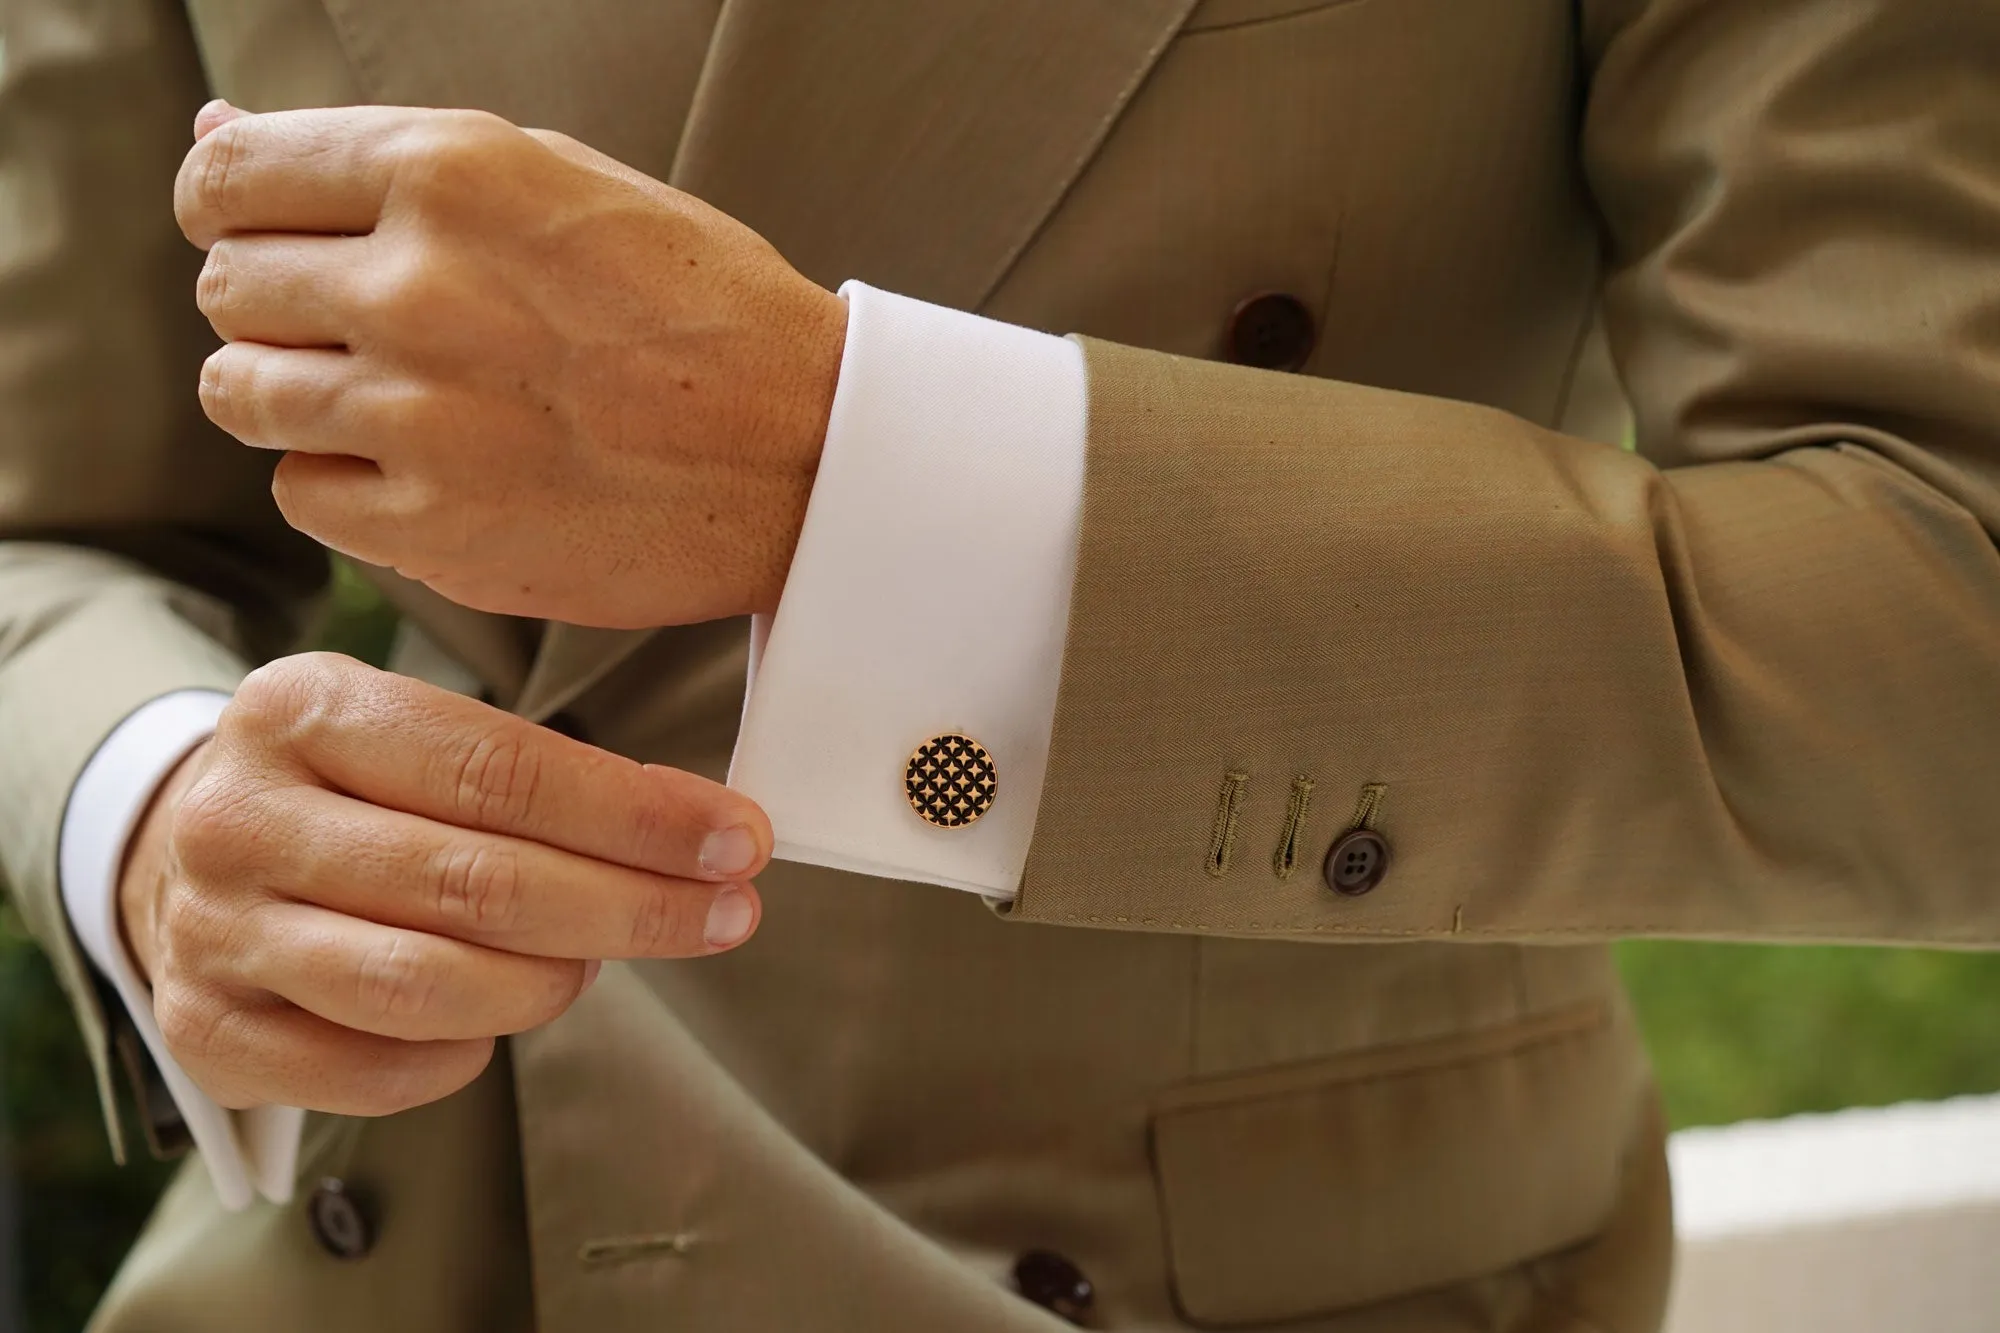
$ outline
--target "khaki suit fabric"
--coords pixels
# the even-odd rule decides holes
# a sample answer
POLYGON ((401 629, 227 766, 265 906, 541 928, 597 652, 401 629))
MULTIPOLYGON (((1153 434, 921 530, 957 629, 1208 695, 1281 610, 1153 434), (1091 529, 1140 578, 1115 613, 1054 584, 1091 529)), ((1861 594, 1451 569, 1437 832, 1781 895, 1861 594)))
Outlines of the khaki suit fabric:
MULTIPOLYGON (((110 1101, 107 1013, 62 920, 54 854, 69 786, 118 719, 167 689, 230 686, 309 618, 326 566, 269 504, 268 461, 207 427, 192 388, 212 338, 192 306, 197 257, 173 227, 169 189, 195 109, 212 94, 258 110, 367 101, 476 106, 572 134, 743 218, 818 282, 849 278, 1085 340, 1090 407, 1085 513, 1051 762, 1020 899, 996 912, 966 894, 784 864, 764 875, 765 926, 742 952, 700 962, 622 966, 458 1097, 381 1122, 312 1118, 301 1177, 338 1176, 373 1201, 381 1236, 368 1258, 341 1264, 314 1247, 300 1204, 223 1213, 196 1164, 181 1174, 98 1314, 96 1330, 1045 1330, 1065 1326, 1007 1289, 1017 1254, 1056 1249, 1092 1277, 1099 1328, 1283 1327, 1336 1333, 1644 1333, 1659 1326, 1672 1250, 1657 1099, 1604 942, 1625 933, 1990 946, 2000 940, 2000 555, 2000 10, 1959 0, 849 0, 572 0, 0 0, 0 873, 66 983, 110 1101), (1231 310, 1261 291, 1298 297, 1319 334, 1301 375, 1223 366, 1231 310), (1330 894, 1318 868, 1334 838, 1364 819, 1393 849, 1388 877, 1365 898, 1330 894)), ((720 777, 733 742, 746 644, 740 623, 621 633, 482 616, 371 570, 425 641, 525 717, 568 713, 598 745, 720 777)))

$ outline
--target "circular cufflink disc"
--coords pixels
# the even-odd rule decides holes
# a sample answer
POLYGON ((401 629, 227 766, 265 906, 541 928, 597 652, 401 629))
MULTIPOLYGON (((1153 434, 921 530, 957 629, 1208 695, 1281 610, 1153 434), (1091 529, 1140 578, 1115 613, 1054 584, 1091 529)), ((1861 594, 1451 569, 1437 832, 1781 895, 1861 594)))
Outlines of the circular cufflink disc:
POLYGON ((975 822, 990 810, 997 796, 997 765, 985 747, 971 737, 958 733, 943 733, 921 744, 912 754, 905 769, 906 796, 917 815, 933 825, 946 828, 963 827, 975 822))

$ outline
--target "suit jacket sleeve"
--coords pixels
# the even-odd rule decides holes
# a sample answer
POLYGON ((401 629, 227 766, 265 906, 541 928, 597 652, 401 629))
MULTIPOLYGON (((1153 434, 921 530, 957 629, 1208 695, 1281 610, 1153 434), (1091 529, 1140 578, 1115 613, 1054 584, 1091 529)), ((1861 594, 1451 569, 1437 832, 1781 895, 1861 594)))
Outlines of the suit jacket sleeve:
POLYGON ((248 660, 272 652, 291 635, 300 608, 325 577, 324 555, 285 529, 268 495, 270 461, 237 447, 203 420, 194 391, 199 364, 215 343, 191 300, 200 257, 180 236, 171 213, 172 181, 206 90, 182 9, 170 0, 12 0, 0 12, 0 404, 0 879, 53 962, 89 1043, 114 1136, 107 1033, 94 981, 65 925, 57 880, 57 842, 67 794, 91 753, 119 720, 150 699, 180 688, 232 689, 248 660))
POLYGON ((1605 319, 1637 421, 1637 455, 1581 441, 1479 406, 1088 344, 1089 456, 1078 572, 1048 776, 1016 916, 1038 921, 1310 939, 1491 938, 1557 940, 1637 934, 1995 945, 2000 938, 2000 82, 2000 7, 1953 0, 1636 0, 1583 7, 1590 79, 1580 147, 1606 236, 1605 319), (1386 879, 1361 898, 1329 893, 1318 863, 1338 833, 1365 816, 1393 851, 1386 879))

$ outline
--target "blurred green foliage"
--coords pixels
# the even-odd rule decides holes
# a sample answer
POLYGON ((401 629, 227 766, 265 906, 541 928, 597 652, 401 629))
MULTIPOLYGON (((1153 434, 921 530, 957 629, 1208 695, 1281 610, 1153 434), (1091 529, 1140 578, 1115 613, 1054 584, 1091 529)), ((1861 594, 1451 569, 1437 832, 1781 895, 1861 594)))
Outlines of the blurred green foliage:
POLYGON ((51 969, 24 931, 10 905, 0 913, 0 1110, 4 1112, 5 1156, 0 1168, 13 1192, 16 1243, 12 1257, 15 1311, 0 1307, 0 1328, 20 1327, 28 1333, 76 1333, 170 1174, 171 1165, 150 1160, 142 1143, 134 1142, 131 1166, 121 1171, 112 1163, 87 1058, 51 969))
POLYGON ((1634 941, 1619 946, 1620 962, 1660 1075, 1671 1122, 1678 1127, 2000 1090, 2000 953, 1790 946, 1786 947, 1634 941))
MULTIPOLYGON (((1677 1127, 2000 1089, 2000 954, 1632 942, 1618 951, 1677 1127)), ((169 1168, 142 1160, 121 1173, 110 1162, 86 1062, 47 964, 8 917, 0 919, 0 1089, 17 1192, 21 1295, 31 1333, 65 1333, 78 1328, 139 1227, 169 1168)), ((327 613, 314 644, 380 664, 387 654, 396 618, 362 580, 338 562, 327 613)))
POLYGON ((333 562, 333 575, 325 608, 308 637, 310 647, 340 652, 381 667, 387 660, 398 620, 396 613, 347 561, 336 558, 333 562))

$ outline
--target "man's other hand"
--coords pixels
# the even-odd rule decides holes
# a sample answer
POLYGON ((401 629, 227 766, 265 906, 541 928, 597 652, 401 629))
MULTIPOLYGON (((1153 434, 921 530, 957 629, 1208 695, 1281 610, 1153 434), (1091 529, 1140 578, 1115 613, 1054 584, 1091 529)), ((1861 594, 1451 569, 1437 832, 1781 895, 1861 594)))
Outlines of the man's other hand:
POLYGON ((549 1022, 578 998, 603 958, 671 958, 712 954, 747 939, 760 914, 748 877, 764 866, 773 842, 765 815, 742 795, 694 775, 623 759, 450 692, 324 653, 271 663, 245 679, 213 738, 170 776, 142 822, 120 879, 120 917, 133 955, 153 987, 155 1015, 174 1056, 205 1091, 229 1108, 274 1103, 351 1114, 385 1114, 440 1098, 468 1083, 487 1065, 495 1038, 549 1022))
POLYGON ((273 490, 289 522, 335 549, 422 581, 451 599, 482 610, 617 628, 683 623, 774 609, 790 565, 823 442, 845 341, 846 304, 793 269, 762 239, 729 216, 555 132, 522 129, 484 112, 362 107, 247 115, 219 102, 203 110, 176 186, 176 210, 187 237, 207 252, 197 302, 227 344, 205 363, 199 393, 209 417, 246 444, 285 451, 273 490))

